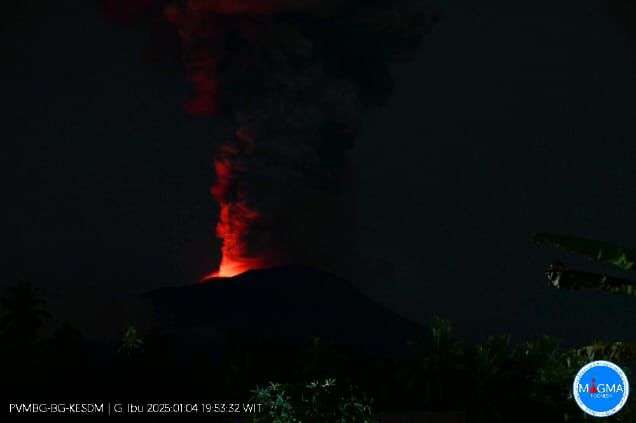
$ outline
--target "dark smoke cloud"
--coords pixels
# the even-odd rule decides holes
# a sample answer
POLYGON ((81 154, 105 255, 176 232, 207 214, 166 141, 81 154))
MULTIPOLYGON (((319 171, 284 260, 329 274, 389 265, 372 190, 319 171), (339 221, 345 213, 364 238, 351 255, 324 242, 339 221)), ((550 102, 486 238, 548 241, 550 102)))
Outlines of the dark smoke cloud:
POLYGON ((215 162, 217 181, 211 192, 222 207, 217 232, 223 240, 223 259, 219 274, 230 275, 244 270, 290 262, 328 266, 340 256, 348 230, 346 199, 343 195, 343 180, 347 172, 347 153, 358 131, 359 121, 364 108, 385 103, 393 90, 389 64, 410 57, 425 32, 429 31, 439 16, 437 8, 423 0, 242 0, 194 0, 173 2, 156 0, 112 0, 104 3, 104 10, 112 18, 124 23, 145 23, 153 32, 152 51, 179 56, 196 91, 187 105, 190 112, 200 115, 217 115, 236 127, 236 135, 221 146, 215 162))

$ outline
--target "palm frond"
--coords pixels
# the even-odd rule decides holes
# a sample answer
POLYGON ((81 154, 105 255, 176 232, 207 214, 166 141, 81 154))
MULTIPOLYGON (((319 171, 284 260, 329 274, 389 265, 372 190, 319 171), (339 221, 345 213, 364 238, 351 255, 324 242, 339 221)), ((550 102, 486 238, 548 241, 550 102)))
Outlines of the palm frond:
POLYGON ((570 269, 561 262, 556 262, 548 266, 545 273, 552 286, 559 288, 574 289, 578 290, 583 289, 595 289, 607 292, 618 294, 636 295, 636 281, 627 279, 609 276, 597 273, 583 271, 574 269, 570 269))
POLYGON ((570 252, 581 256, 591 260, 613 264, 626 270, 636 270, 636 249, 608 243, 596 240, 580 237, 566 235, 547 233, 537 233, 533 235, 535 243, 542 245, 548 245, 562 248, 570 252))

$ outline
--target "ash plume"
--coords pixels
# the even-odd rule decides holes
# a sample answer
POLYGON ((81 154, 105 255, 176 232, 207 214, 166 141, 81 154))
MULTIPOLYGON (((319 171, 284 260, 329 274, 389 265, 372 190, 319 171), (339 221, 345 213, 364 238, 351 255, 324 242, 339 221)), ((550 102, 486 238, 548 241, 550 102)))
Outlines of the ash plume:
POLYGON ((110 0, 103 3, 104 10, 110 17, 123 23, 145 23, 153 31, 154 48, 179 57, 194 88, 194 94, 187 104, 188 111, 197 115, 218 117, 236 127, 235 135, 222 143, 215 159, 216 182, 211 191, 221 208, 216 234, 223 240, 221 265, 215 275, 230 276, 252 269, 292 262, 326 267, 340 256, 348 225, 344 182, 347 172, 347 154, 357 134, 364 108, 385 103, 393 90, 389 68, 391 63, 410 58, 424 33, 429 31, 439 17, 439 9, 425 0, 199 0, 177 1, 147 0, 110 0))

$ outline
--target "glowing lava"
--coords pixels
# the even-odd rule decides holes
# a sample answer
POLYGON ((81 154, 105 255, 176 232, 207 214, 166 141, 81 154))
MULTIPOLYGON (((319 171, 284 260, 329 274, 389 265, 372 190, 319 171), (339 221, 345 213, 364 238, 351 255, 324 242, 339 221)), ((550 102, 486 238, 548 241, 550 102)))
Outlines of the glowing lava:
POLYGON ((249 263, 244 260, 233 261, 225 257, 224 257, 221 262, 219 270, 203 278, 203 281, 208 280, 214 278, 221 278, 232 277, 243 273, 249 270, 255 269, 261 267, 259 263, 256 265, 249 263))
POLYGON ((244 170, 240 160, 251 150, 252 140, 244 131, 238 130, 233 142, 222 145, 215 161, 216 184, 212 187, 211 192, 220 206, 220 214, 216 229, 217 237, 223 240, 222 251, 222 257, 219 269, 204 280, 214 277, 231 277, 252 269, 267 267, 271 260, 262 255, 250 254, 248 238, 254 225, 258 224, 260 215, 248 206, 241 190, 237 189, 239 176, 244 170))

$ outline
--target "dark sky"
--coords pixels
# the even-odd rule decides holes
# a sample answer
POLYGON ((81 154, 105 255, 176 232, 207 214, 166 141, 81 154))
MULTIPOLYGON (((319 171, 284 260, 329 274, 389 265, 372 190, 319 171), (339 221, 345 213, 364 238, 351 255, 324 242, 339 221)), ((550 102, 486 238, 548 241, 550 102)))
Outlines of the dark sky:
MULTIPOLYGON (((544 266, 558 256, 580 265, 561 252, 537 247, 531 243, 532 231, 545 230, 577 234, 636 246, 636 121, 636 80, 634 11, 619 1, 490 1, 444 0, 445 18, 423 44, 413 62, 395 67, 396 91, 388 107, 368 113, 362 137, 351 155, 356 177, 359 252, 352 255, 352 278, 373 298, 422 322, 434 314, 450 318, 463 336, 477 337, 500 332, 511 332, 517 340, 545 332, 572 342, 635 336, 633 298, 552 290, 543 276, 544 266)), ((23 11, 24 23, 13 25, 4 37, 1 75, 3 146, 6 168, 3 284, 25 276, 44 288, 52 302, 66 306, 69 317, 81 317, 89 296, 108 298, 192 280, 211 270, 218 261, 219 243, 213 237, 217 208, 208 191, 213 181, 213 154, 223 134, 216 123, 189 116, 182 107, 189 89, 183 78, 169 67, 141 61, 144 34, 105 23, 91 2, 76 0, 23 11)))

